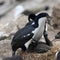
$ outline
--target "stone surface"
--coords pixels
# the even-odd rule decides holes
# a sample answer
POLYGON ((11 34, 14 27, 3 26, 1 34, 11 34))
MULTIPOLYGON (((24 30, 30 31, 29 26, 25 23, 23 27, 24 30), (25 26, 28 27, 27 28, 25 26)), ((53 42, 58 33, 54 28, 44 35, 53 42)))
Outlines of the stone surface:
MULTIPOLYGON (((9 36, 11 32, 11 33, 14 32, 15 33, 18 29, 17 29, 17 24, 19 28, 22 28, 28 21, 27 21, 27 16, 22 15, 22 16, 19 16, 19 18, 17 20, 14 20, 14 18, 13 18, 13 11, 8 13, 7 15, 4 16, 2 19, 0 19, 0 32, 2 31, 2 32, 5 32, 5 34, 7 34, 7 36, 9 36)), ((55 57, 55 53, 58 49, 57 48, 58 47, 60 49, 60 41, 55 40, 55 42, 56 44, 54 44, 55 47, 54 48, 52 48, 52 50, 49 51, 49 53, 37 54, 37 53, 28 53, 26 54, 26 53, 24 53, 21 55, 24 58, 24 60, 54 60, 55 57), (57 44, 57 47, 56 47, 56 44, 57 44), (43 58, 44 57, 44 58, 43 58)), ((41 4, 42 4, 43 7, 44 7, 44 5, 46 6, 47 5, 53 7, 55 3, 56 4, 57 3, 57 0, 48 0, 48 1, 46 0, 47 2, 45 2, 45 4, 44 4, 44 2, 40 4, 40 1, 42 2, 42 0, 34 0, 35 2, 32 2, 32 0, 31 1, 29 0, 30 2, 28 3, 28 1, 24 3, 20 4, 23 5, 28 10, 36 12, 36 10, 40 11, 40 6, 41 6, 41 4), (32 6, 33 3, 34 5, 32 6), (35 4, 37 4, 36 6, 35 4), (37 9, 36 9, 37 6, 37 9), (35 9, 33 10, 33 9, 35 9), (49 3, 48 2, 49 2, 49 3), (31 3, 31 4, 30 3, 31 3), (30 5, 29 4, 30 4, 30 5), (45 4, 46 4, 46 5, 45 4), (34 7, 34 8, 33 7, 34 7)), ((10 57, 12 55, 12 51, 11 51, 11 40, 13 40, 10 38, 10 40, 9 39, 5 39, 0 41, 0 60, 2 60, 2 58, 4 58, 4 57, 10 57)), ((58 32, 58 30, 54 32, 54 31, 50 31, 48 32, 50 40, 52 41, 52 39, 53 39, 56 33, 58 32)), ((44 41, 44 39, 40 39, 44 41)), ((51 14, 51 12, 49 12, 51 14)), ((3 34, 3 35, 5 35, 3 34)), ((45 1, 45 0, 44 0, 45 1)), ((60 0, 59 0, 60 1, 60 0)))
MULTIPOLYGON (((25 60, 55 60, 55 54, 57 51, 58 50, 59 50, 56 44, 54 42, 54 46, 51 48, 52 49, 45 53, 29 53, 25 52, 24 54, 23 52, 19 55, 25 60)), ((19 51, 19 53, 20 53, 20 52, 19 51)))
POLYGON ((52 20, 52 24, 54 28, 60 28, 60 3, 58 4, 55 6, 54 6, 52 15, 53 19, 52 20))
POLYGON ((5 0, 0 0, 0 2, 4 2, 5 3, 1 5, 0 3, 0 17, 2 15, 3 16, 4 15, 17 4, 15 1, 16 0, 7 0, 9 1, 5 0))

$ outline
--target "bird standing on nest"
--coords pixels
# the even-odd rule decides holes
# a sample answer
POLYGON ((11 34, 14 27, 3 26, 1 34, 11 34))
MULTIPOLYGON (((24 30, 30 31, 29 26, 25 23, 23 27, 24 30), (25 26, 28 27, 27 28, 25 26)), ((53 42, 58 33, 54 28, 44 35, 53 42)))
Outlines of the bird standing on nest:
POLYGON ((36 48, 36 44, 37 45, 39 40, 40 40, 43 34, 47 45, 50 46, 52 46, 53 45, 51 41, 49 40, 48 35, 46 29, 46 24, 48 23, 50 26, 50 19, 51 17, 47 14, 49 13, 41 13, 37 15, 36 18, 36 23, 38 21, 37 25, 39 26, 33 31, 34 35, 32 38, 33 39, 31 43, 32 44, 30 44, 28 49, 31 51, 35 51, 32 49, 36 48))
MULTIPOLYGON (((47 13, 40 13, 40 14, 38 14, 37 16, 34 15, 34 16, 31 16, 32 18, 31 18, 33 21, 31 24, 28 24, 21 29, 19 30, 15 33, 14 37, 13 37, 12 42, 11 42, 12 50, 13 50, 13 52, 12 55, 15 55, 15 53, 18 48, 22 48, 22 51, 26 51, 28 48, 29 47, 29 49, 33 47, 33 51, 35 47, 37 46, 38 43, 38 40, 40 40, 41 37, 43 33, 44 34, 44 38, 45 38, 46 44, 50 46, 52 45, 52 42, 50 41, 47 36, 46 31, 45 31, 45 27, 46 25, 45 25, 47 20, 49 22, 49 15, 47 13), (28 43, 27 46, 25 44, 28 43), (28 43, 30 41, 30 43, 28 43), (27 46, 29 46, 27 47, 27 46)), ((30 18, 29 18, 30 19, 30 18)))

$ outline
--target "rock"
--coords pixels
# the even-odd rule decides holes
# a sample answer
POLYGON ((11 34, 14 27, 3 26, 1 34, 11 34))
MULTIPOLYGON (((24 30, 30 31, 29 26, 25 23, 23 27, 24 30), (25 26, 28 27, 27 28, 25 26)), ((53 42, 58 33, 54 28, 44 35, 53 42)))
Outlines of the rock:
MULTIPOLYGON (((0 40, 3 40, 8 38, 12 35, 11 34, 15 33, 17 29, 16 24, 15 26, 13 22, 9 22, 8 25, 4 24, 5 25, 1 25, 0 32, 0 40)), ((2 24, 3 24, 3 23, 2 22, 2 24)))
POLYGON ((0 34, 0 40, 3 40, 9 37, 9 34, 5 34, 7 33, 1 31, 0 34))
POLYGON ((17 0, 15 1, 22 2, 27 1, 25 0, 17 0))
POLYGON ((0 0, 0 15, 4 15, 11 9, 16 5, 16 2, 14 2, 11 0, 6 1, 8 0, 0 0))
POLYGON ((3 0, 1 3, 0 1, 0 6, 4 4, 5 2, 3 0))
POLYGON ((12 36, 12 34, 13 36, 15 32, 20 28, 24 27, 28 21, 28 17, 24 15, 21 15, 18 19, 14 20, 15 19, 9 20, 11 19, 7 18, 4 20, 4 17, 0 22, 0 40, 3 40, 12 36), (21 24, 21 22, 22 22, 22 23, 21 24))
MULTIPOLYGON (((23 59, 26 60, 55 60, 55 54, 57 51, 58 49, 59 51, 59 47, 54 43, 53 47, 50 48, 52 49, 45 53, 36 53, 34 52, 30 53, 24 52, 20 53, 21 51, 17 54, 21 53, 20 54, 20 57, 21 55, 23 59)), ((42 45, 42 47, 43 47, 43 46, 42 45)), ((44 48, 45 48, 45 47, 44 46, 44 48)))
POLYGON ((52 15, 53 19, 52 20, 52 24, 54 28, 60 28, 60 3, 58 4, 55 6, 54 6, 52 15))
POLYGON ((0 56, 1 58, 6 57, 8 57, 12 55, 11 44, 11 40, 9 40, 5 39, 7 40, 1 40, 0 43, 0 56))
POLYGON ((15 56, 3 58, 3 60, 24 60, 19 56, 17 55, 15 56))
POLYGON ((27 8, 22 14, 27 15, 34 13, 35 14, 39 13, 41 11, 48 11, 50 7, 49 6, 39 7, 38 6, 36 7, 31 8, 33 7, 29 8, 31 9, 27 8))

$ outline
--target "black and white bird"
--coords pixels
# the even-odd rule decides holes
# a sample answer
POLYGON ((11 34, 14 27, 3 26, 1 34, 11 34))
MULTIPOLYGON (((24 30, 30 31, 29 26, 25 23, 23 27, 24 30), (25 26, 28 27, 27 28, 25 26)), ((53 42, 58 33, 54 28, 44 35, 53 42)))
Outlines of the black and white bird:
POLYGON ((13 52, 12 54, 13 56, 18 48, 22 48, 23 52, 24 50, 25 52, 26 48, 24 44, 31 39, 33 35, 32 31, 36 28, 37 28, 37 27, 36 23, 33 22, 35 19, 36 18, 34 14, 30 14, 28 18, 28 20, 29 22, 21 29, 16 32, 12 40, 11 44, 13 52), (33 20, 33 21, 32 22, 32 20, 33 20))
POLYGON ((60 51, 57 51, 55 55, 56 60, 60 60, 60 51))
POLYGON ((46 28, 46 26, 47 22, 50 26, 50 19, 51 17, 47 14, 49 13, 41 13, 37 15, 36 18, 36 22, 39 22, 37 23, 38 27, 33 31, 34 35, 32 38, 34 40, 32 40, 30 45, 29 46, 29 50, 32 51, 33 51, 34 48, 36 48, 36 42, 38 45, 38 42, 41 38, 43 34, 47 45, 49 46, 53 46, 52 42, 49 40, 46 28))
MULTIPOLYGON (((11 42, 12 50, 13 50, 13 54, 12 55, 15 55, 15 53, 18 48, 22 48, 23 51, 24 51, 29 48, 28 47, 30 46, 31 48, 32 46, 35 47, 37 45, 38 41, 40 39, 43 33, 45 28, 45 22, 46 22, 46 19, 48 21, 49 15, 47 13, 40 13, 40 15, 37 15, 33 20, 35 21, 31 24, 26 25, 26 26, 19 30, 15 33, 14 37, 13 37, 12 42, 11 42), (32 44, 30 44, 32 40, 33 42, 32 44), (28 43, 26 47, 26 43, 28 43), (29 41, 30 41, 30 42, 29 41), (29 42, 29 43, 28 42, 29 42)), ((49 45, 51 42, 50 41, 46 41, 49 45)))

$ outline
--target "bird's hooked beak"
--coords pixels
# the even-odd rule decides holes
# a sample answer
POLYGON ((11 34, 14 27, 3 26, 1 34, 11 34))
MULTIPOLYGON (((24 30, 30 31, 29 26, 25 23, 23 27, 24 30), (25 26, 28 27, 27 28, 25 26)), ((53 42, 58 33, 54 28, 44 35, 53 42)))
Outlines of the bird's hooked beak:
POLYGON ((47 16, 46 24, 47 22, 50 26, 51 24, 52 17, 51 16, 47 16))

